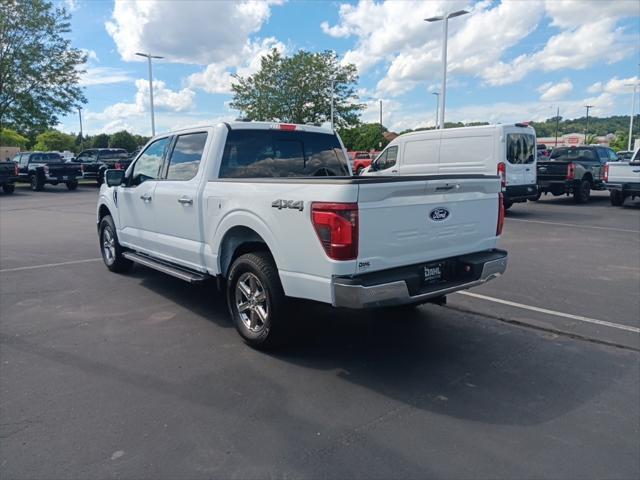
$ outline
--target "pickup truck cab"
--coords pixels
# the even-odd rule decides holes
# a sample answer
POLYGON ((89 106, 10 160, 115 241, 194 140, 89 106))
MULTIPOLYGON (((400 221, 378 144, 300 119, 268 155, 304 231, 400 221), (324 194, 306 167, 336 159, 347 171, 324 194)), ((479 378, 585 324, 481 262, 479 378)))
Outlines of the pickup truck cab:
POLYGON ((635 152, 630 162, 621 162, 607 163, 604 168, 604 180, 606 188, 610 191, 610 200, 612 205, 617 206, 622 206, 626 198, 631 197, 632 201, 636 197, 640 197, 640 149, 635 152))
POLYGON ((0 186, 4 192, 4 193, 9 194, 13 193, 15 189, 15 183, 18 179, 18 166, 16 162, 10 161, 0 162, 0 186))
POLYGON ((108 170, 98 198, 97 223, 100 246, 105 265, 114 272, 124 272, 135 262, 193 283, 216 277, 225 288, 229 311, 241 338, 254 347, 266 347, 280 341, 293 314, 287 315, 288 298, 306 299, 346 308, 384 307, 442 301, 446 294, 481 284, 504 273, 508 254, 496 248, 504 217, 498 176, 470 175, 395 177, 351 177, 347 154, 337 134, 330 129, 305 125, 253 122, 234 122, 177 131, 153 137, 126 171, 108 170))
POLYGON ((363 173, 363 175, 380 175, 384 176, 407 175, 436 175, 469 174, 500 175, 505 207, 509 208, 514 204, 536 199, 537 192, 536 179, 536 134, 533 128, 524 124, 499 124, 479 126, 419 131, 404 134, 397 137, 391 142, 363 173))
POLYGON ((118 148, 95 148, 83 150, 73 161, 81 164, 83 179, 89 179, 96 180, 97 184, 100 185, 104 182, 104 172, 108 169, 120 169, 125 170, 131 162, 129 155, 126 150, 118 148))
POLYGON ((539 160, 537 167, 538 189, 541 194, 551 193, 555 196, 566 195, 572 195, 576 203, 585 203, 589 201, 591 190, 604 190, 603 167, 608 162, 617 162, 618 158, 614 151, 608 147, 594 146, 573 147, 564 147, 554 148, 548 160, 544 161, 539 160))
POLYGON ((82 175, 80 167, 71 163, 65 162, 61 155, 56 152, 21 152, 14 157, 13 161, 17 163, 19 171, 18 181, 30 184, 33 191, 41 191, 46 184, 57 185, 62 182, 67 186, 68 190, 75 190, 78 185, 78 180, 82 175))

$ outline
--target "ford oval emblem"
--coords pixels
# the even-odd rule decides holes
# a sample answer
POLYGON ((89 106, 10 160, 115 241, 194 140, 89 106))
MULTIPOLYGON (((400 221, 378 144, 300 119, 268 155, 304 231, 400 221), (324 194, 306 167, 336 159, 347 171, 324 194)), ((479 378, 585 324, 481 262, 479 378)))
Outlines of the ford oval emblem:
POLYGON ((446 208, 440 207, 434 209, 430 212, 430 216, 431 220, 436 221, 442 221, 449 217, 450 212, 446 208))

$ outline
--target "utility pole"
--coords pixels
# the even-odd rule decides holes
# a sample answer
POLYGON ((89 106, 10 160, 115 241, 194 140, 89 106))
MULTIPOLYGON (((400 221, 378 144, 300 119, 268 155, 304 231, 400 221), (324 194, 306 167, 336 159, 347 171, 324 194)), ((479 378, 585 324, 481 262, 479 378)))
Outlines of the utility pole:
POLYGON ((593 105, 585 105, 586 111, 586 124, 584 136, 584 144, 587 145, 587 139, 589 123, 589 111, 592 107, 593 109, 593 105))
POLYGON ((141 53, 137 52, 135 55, 147 58, 148 62, 149 81, 150 99, 151 124, 152 128, 152 136, 155 136, 155 123, 154 114, 153 91, 152 68, 152 59, 162 59, 162 56, 155 56, 148 53, 141 53))
POLYGON ((443 20, 442 68, 442 81, 440 97, 439 128, 444 129, 445 100, 446 94, 447 59, 447 48, 448 26, 448 19, 460 16, 469 13, 467 10, 460 10, 440 16, 431 17, 424 20, 428 22, 434 22, 443 20))
POLYGON ((559 121, 559 107, 557 107, 556 121, 555 136, 555 147, 557 147, 558 143, 558 139, 559 121))
POLYGON ((439 99, 440 93, 438 92, 432 92, 432 94, 436 96, 436 111, 435 128, 438 129, 439 123, 439 99))
POLYGON ((331 111, 330 115, 331 123, 331 129, 334 130, 334 93, 335 79, 331 79, 331 111))
POLYGON ((631 109, 629 129, 628 146, 627 150, 631 152, 632 146, 633 126, 635 111, 635 107, 636 89, 638 84, 637 82, 633 84, 625 84, 629 86, 633 85, 633 92, 632 96, 631 109))
MULTIPOLYGON (((379 111, 380 119, 380 128, 381 138, 383 135, 383 115, 382 104, 382 100, 379 100, 380 112, 379 111)), ((379 147, 381 150, 382 146, 382 141, 380 141, 379 143, 379 147)))
POLYGON ((84 149, 83 144, 84 139, 83 136, 82 113, 81 115, 82 107, 79 106, 78 108, 79 118, 80 129, 81 147, 81 151, 84 149))

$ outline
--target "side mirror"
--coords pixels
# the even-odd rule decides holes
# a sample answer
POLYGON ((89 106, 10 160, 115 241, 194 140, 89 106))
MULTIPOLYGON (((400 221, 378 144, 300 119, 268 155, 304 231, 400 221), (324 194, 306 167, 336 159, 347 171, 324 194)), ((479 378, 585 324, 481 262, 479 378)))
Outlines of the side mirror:
POLYGON ((105 171, 104 176, 106 183, 109 187, 114 187, 122 185, 124 181, 125 175, 125 170, 109 169, 105 171))

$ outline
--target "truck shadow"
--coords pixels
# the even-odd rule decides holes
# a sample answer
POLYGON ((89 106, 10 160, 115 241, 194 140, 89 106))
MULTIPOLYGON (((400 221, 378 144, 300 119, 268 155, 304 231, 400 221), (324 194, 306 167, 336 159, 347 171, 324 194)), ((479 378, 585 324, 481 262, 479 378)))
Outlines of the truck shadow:
MULTIPOLYGON (((605 391, 632 367, 633 360, 624 361, 625 352, 506 324, 433 305, 423 306, 407 313, 396 310, 364 311, 341 310, 310 302, 294 301, 290 320, 295 325, 288 346, 265 352, 254 352, 255 355, 266 355, 309 373, 334 371, 337 378, 402 402, 408 406, 456 418, 491 424, 514 425, 532 425, 544 423, 574 410, 605 391)), ((215 292, 215 286, 196 288, 145 269, 142 285, 209 320, 219 328, 234 328, 227 314, 224 296, 215 292)))

